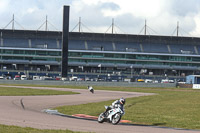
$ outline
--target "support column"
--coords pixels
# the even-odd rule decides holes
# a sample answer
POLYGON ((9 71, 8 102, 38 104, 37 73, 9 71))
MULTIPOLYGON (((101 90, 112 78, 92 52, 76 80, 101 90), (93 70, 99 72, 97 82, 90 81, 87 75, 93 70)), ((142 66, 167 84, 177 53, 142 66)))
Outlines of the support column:
POLYGON ((69 31, 69 11, 70 7, 68 6, 64 6, 63 9, 63 24, 62 39, 62 63, 61 72, 62 70, 61 74, 63 78, 67 78, 68 72, 68 47, 69 31))

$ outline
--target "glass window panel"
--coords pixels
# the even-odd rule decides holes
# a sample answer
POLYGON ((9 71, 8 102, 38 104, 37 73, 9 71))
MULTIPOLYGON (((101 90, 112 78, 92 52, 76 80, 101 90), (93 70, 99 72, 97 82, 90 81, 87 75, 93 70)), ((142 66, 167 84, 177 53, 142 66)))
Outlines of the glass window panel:
POLYGON ((24 54, 29 55, 35 55, 35 51, 29 50, 24 52, 26 53, 24 54))
POLYGON ((36 55, 47 55, 46 51, 36 51, 36 55))

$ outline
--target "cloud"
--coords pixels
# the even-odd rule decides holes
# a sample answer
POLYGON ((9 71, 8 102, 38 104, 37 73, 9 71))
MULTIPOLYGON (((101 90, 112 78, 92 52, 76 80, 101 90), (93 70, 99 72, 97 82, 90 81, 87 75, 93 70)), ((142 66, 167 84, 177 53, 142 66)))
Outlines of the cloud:
POLYGON ((200 36, 200 14, 198 14, 194 17, 195 27, 195 28, 188 33, 193 36, 198 36, 196 37, 200 36))
POLYGON ((177 15, 184 17, 191 14, 197 14, 199 13, 200 5, 200 1, 198 0, 188 0, 190 1, 182 0, 170 0, 171 5, 169 9, 169 10, 172 14, 177 15))
MULTIPOLYGON (((15 20, 27 29, 31 29, 36 30, 45 22, 46 16, 48 16, 48 21, 61 31, 62 27, 62 21, 63 5, 70 5, 70 29, 73 29, 78 23, 80 16, 82 23, 85 25, 82 27, 84 31, 88 31, 88 28, 95 32, 105 32, 111 24, 114 17, 116 27, 119 27, 118 32, 123 32, 131 34, 138 34, 144 26, 145 19, 147 21, 147 25, 152 29, 156 31, 158 35, 172 35, 173 31, 175 30, 177 25, 178 20, 180 28, 184 31, 182 35, 189 35, 186 33, 189 33, 196 36, 200 36, 200 0, 134 0, 70 0, 58 0, 60 1, 51 0, 0 0, 0 16, 1 22, 0 27, 3 27, 8 24, 11 20, 14 13, 15 15, 15 20)), ((49 30, 56 30, 50 24, 49 26, 49 30)))
POLYGON ((106 3, 100 3, 100 8, 105 9, 113 10, 114 11, 119 10, 120 7, 118 7, 120 6, 112 2, 108 2, 106 3))
MULTIPOLYGON (((95 26, 96 27, 106 27, 107 24, 107 28, 111 23, 111 18, 106 16, 104 11, 107 10, 118 10, 118 6, 112 3, 105 3, 99 2, 95 3, 85 4, 84 2, 80 1, 79 2, 73 3, 71 9, 71 16, 73 13, 73 17, 69 17, 71 18, 70 23, 71 21, 70 25, 73 26, 73 25, 75 26, 78 22, 78 18, 81 17, 81 21, 83 25, 84 30, 88 31, 87 30, 86 27, 91 27, 92 31, 95 32, 96 30, 95 26), (79 6, 78 13, 76 9, 74 9, 73 4, 78 5, 82 5, 80 6, 79 6)), ((104 29, 100 31, 106 31, 106 29, 104 29)))
POLYGON ((0 12, 1 14, 6 11, 6 8, 9 4, 9 0, 0 0, 0 12))

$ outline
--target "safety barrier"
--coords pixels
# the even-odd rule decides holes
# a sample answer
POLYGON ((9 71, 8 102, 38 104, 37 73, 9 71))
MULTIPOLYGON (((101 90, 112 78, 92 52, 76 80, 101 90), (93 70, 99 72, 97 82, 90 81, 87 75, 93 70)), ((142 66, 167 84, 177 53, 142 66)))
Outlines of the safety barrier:
POLYGON ((32 85, 48 85, 65 86, 89 86, 87 85, 94 86, 105 86, 122 87, 154 87, 159 87, 163 88, 170 87, 176 87, 176 83, 147 83, 141 82, 143 83, 137 82, 105 82, 87 81, 63 81, 41 80, 0 80, 0 84, 27 84, 32 85))

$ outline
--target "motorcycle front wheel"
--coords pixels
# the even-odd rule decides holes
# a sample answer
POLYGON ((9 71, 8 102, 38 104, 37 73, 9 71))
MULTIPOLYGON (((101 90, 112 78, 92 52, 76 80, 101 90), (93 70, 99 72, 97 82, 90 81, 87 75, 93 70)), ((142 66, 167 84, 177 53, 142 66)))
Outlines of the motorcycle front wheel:
POLYGON ((91 93, 94 93, 94 90, 92 88, 91 93))
POLYGON ((122 114, 118 113, 114 115, 112 120, 112 124, 115 125, 119 123, 121 119, 121 115, 122 114))
POLYGON ((105 122, 104 121, 104 113, 101 113, 98 118, 98 122, 101 123, 105 122))

